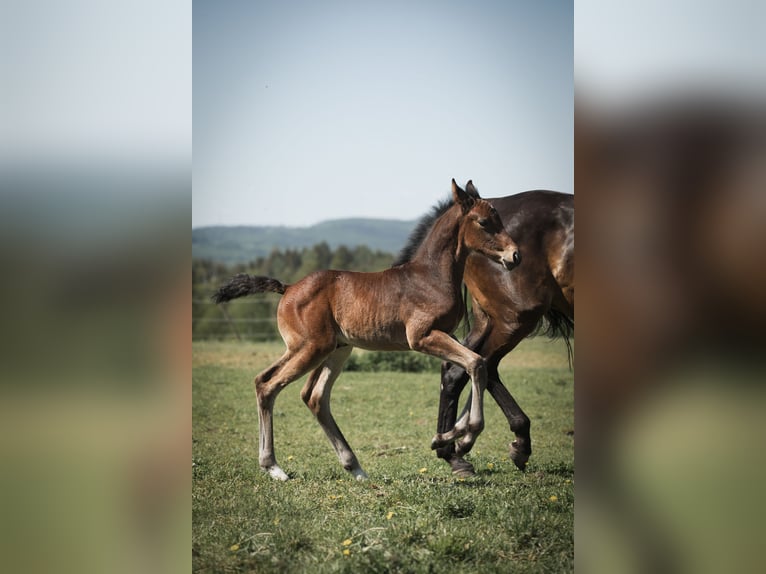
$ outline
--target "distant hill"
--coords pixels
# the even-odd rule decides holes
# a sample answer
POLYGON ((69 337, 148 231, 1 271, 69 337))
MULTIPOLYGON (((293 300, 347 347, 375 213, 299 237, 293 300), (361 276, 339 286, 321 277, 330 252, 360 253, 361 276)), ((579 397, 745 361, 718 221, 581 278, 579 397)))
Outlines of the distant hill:
POLYGON ((363 218, 348 218, 327 221, 308 227, 264 226, 215 226, 192 229, 192 257, 209 259, 227 264, 248 262, 262 256, 266 256, 275 249, 298 249, 315 245, 324 241, 333 249, 341 245, 352 247, 364 244, 371 249, 396 254, 403 246, 417 222, 409 221, 363 218))

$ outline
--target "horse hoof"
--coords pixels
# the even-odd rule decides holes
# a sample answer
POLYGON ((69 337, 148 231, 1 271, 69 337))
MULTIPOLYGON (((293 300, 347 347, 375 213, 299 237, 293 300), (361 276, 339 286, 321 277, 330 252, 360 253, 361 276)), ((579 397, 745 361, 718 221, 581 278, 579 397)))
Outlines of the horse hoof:
POLYGON ((263 468, 263 470, 269 474, 273 479, 281 481, 285 481, 289 480, 289 476, 277 465, 270 466, 272 467, 263 468))
POLYGON ((356 469, 351 471, 351 472, 354 477, 357 481, 364 481, 368 479, 368 475, 360 468, 356 469))
POLYGON ((452 460, 451 459, 450 464, 452 468, 452 474, 459 478, 467 478, 475 476, 475 471, 473 465, 461 458, 456 458, 452 460))
POLYGON ((526 470, 527 463, 531 455, 531 448, 529 452, 524 452, 518 448, 518 445, 515 440, 510 446, 509 457, 518 469, 522 471, 526 470))

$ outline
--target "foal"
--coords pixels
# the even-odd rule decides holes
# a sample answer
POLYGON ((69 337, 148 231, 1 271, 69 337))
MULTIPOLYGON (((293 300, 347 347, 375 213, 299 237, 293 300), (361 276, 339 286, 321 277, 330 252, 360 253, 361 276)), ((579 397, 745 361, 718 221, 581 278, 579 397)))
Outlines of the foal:
POLYGON ((272 278, 238 275, 220 288, 212 297, 218 303, 251 294, 269 291, 283 294, 277 313, 278 327, 287 348, 282 357, 254 379, 260 418, 259 465, 274 478, 287 481, 288 475, 279 467, 274 453, 272 413, 276 397, 285 386, 311 371, 300 396, 314 414, 336 452, 342 466, 360 481, 367 477, 331 414, 330 397, 332 387, 354 346, 374 350, 414 350, 458 364, 469 374, 472 382, 473 402, 451 429, 433 436, 432 449, 455 443, 456 452, 463 454, 470 450, 483 427, 483 392, 487 383, 486 365, 481 356, 458 343, 450 334, 456 327, 465 309, 460 287, 469 252, 479 253, 510 270, 520 262, 520 255, 515 244, 504 228, 499 215, 490 203, 466 193, 452 179, 452 191, 454 204, 437 220, 411 260, 397 267, 374 273, 326 270, 314 272, 291 286, 272 278))

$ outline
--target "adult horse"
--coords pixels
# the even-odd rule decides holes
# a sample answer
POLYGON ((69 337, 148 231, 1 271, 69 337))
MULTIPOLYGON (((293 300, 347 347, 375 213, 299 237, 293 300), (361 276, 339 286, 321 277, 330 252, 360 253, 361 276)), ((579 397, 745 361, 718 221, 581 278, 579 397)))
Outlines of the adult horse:
MULTIPOLYGON (((544 327, 550 337, 562 336, 566 342, 571 360, 570 339, 574 326, 574 195, 550 191, 537 190, 504 197, 487 199, 499 213, 507 232, 514 240, 523 256, 523 262, 511 273, 486 258, 469 256, 465 267, 464 280, 472 299, 473 325, 463 344, 486 359, 488 374, 487 389, 503 411, 515 436, 510 446, 510 457, 519 469, 524 469, 531 453, 530 420, 500 380, 498 369, 499 361, 515 348, 521 340, 544 327)), ((459 397, 468 380, 468 374, 458 363, 448 361, 443 364, 437 432, 444 432, 455 424, 459 397)), ((393 265, 401 265, 412 258, 440 215, 451 208, 448 201, 434 207, 431 214, 421 220, 393 265)), ((474 474, 473 467, 451 443, 437 448, 437 455, 449 463, 454 473, 465 476, 474 474)), ((466 193, 478 196, 476 189, 470 180, 466 186, 466 193)))
POLYGON ((496 262, 506 273, 521 261, 518 248, 504 228, 499 214, 491 204, 457 186, 452 179, 453 204, 434 223, 409 261, 397 267, 374 273, 326 270, 313 273, 293 285, 286 285, 273 278, 238 275, 220 288, 212 298, 219 303, 250 294, 269 291, 283 294, 277 312, 278 326, 287 349, 280 359, 256 377, 255 382, 260 418, 259 464, 274 479, 287 480, 289 476, 279 467, 274 453, 272 414, 275 398, 285 386, 305 374, 311 372, 301 394, 303 400, 316 417, 334 449, 343 467, 360 480, 367 476, 333 418, 330 408, 331 389, 354 346, 374 350, 416 350, 460 365, 472 380, 473 401, 460 420, 434 437, 432 447, 441 447, 455 443, 455 452, 459 454, 469 451, 484 426, 482 400, 487 378, 485 363, 481 356, 463 346, 451 337, 465 309, 461 291, 463 273, 470 253, 475 253, 496 262))

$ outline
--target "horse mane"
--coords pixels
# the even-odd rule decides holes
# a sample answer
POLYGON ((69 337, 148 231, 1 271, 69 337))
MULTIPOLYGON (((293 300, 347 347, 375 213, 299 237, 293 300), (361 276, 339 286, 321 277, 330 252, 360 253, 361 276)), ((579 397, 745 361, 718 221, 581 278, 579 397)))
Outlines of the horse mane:
MULTIPOLYGON (((452 198, 448 198, 432 207, 431 211, 420 219, 408 238, 407 242, 401 250, 392 264, 392 268, 411 261, 420 246, 430 231, 436 221, 454 205, 452 198)), ((464 338, 470 330, 470 320, 468 307, 466 303, 468 299, 467 287, 463 282, 462 289, 462 301, 464 312, 463 320, 464 338)))
POLYGON ((430 231, 434 223, 440 217, 453 205, 452 199, 448 198, 433 206, 430 212, 421 218, 409 236, 406 245, 400 250, 391 267, 395 267, 411 261, 420 246, 430 231))

